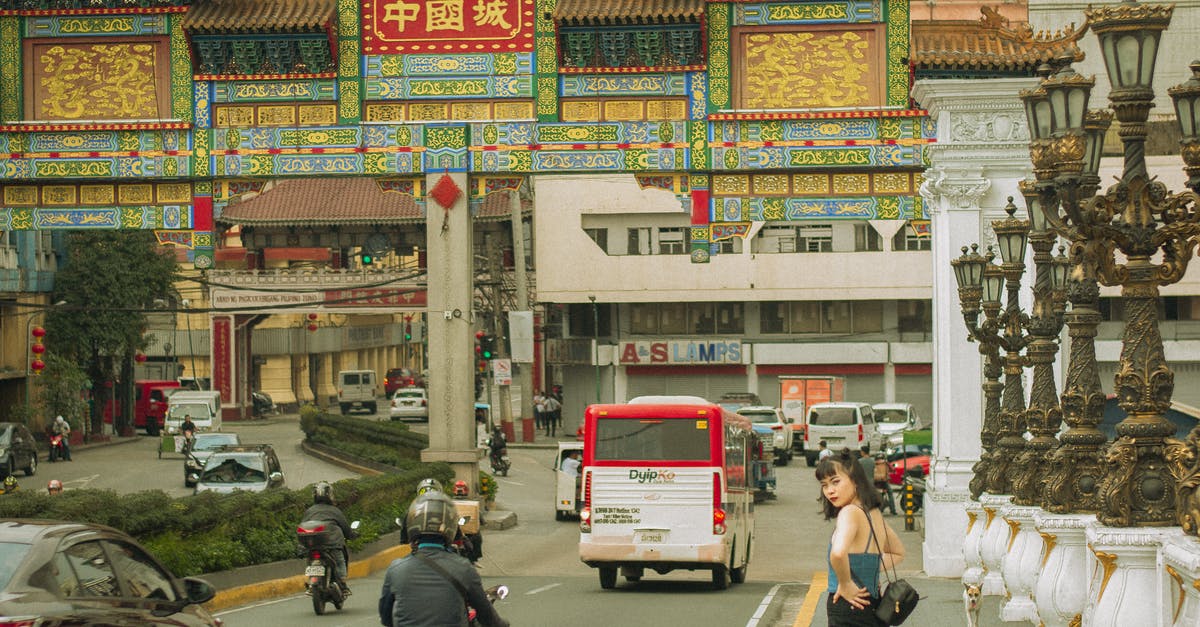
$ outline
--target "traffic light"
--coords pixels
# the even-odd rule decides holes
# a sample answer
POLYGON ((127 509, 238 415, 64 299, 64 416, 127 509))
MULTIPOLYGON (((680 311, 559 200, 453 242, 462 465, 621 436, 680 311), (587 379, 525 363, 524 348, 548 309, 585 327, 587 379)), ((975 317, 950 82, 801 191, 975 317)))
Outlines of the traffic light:
POLYGON ((411 322, 412 316, 405 316, 404 338, 404 342, 407 343, 411 341, 413 337, 412 332, 412 327, 411 322))
POLYGON ((359 257, 361 265, 366 266, 374 264, 374 255, 364 249, 360 251, 359 257))
POLYGON ((489 360, 493 358, 495 354, 495 337, 490 335, 485 335, 480 340, 480 355, 482 359, 489 360))

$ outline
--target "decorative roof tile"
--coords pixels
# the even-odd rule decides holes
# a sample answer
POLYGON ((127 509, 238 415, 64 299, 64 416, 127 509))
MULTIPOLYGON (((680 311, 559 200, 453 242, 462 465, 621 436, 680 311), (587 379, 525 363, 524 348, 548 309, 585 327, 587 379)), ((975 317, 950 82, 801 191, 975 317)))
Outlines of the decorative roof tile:
POLYGON ((646 23, 698 21, 704 14, 705 0, 558 0, 554 15, 556 22, 603 24, 646 23))
POLYGON ((1087 26, 1051 33, 1041 32, 1035 33, 1028 23, 1011 24, 994 10, 986 6, 981 9, 983 17, 976 21, 950 20, 912 21, 910 61, 917 70, 964 70, 994 73, 1003 72, 1032 76, 1037 68, 1044 63, 1053 63, 1069 53, 1074 61, 1083 60, 1083 53, 1076 44, 1087 30, 1087 26))
MULTIPOLYGON (((381 225, 420 224, 424 222, 423 210, 411 195, 396 191, 383 191, 375 178, 356 177, 352 178, 311 178, 282 180, 269 183, 260 193, 229 204, 216 221, 225 225, 270 226, 381 225)), ((486 196, 476 209, 475 220, 507 220, 511 213, 508 194, 493 193, 486 196)), ((528 214, 531 210, 531 202, 522 201, 522 212, 528 214)))
POLYGON ((200 0, 188 11, 183 27, 190 32, 221 33, 274 32, 313 32, 325 30, 335 19, 335 0, 200 0))

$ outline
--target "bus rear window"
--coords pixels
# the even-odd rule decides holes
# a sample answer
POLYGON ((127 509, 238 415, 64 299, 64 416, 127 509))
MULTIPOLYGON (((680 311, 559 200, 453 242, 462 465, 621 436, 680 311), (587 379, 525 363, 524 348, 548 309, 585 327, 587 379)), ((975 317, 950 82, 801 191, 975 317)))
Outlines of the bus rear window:
POLYGON ((703 461, 711 458, 708 418, 695 419, 606 418, 596 421, 595 460, 602 461, 640 460, 655 461, 703 461))
POLYGON ((849 407, 826 407, 824 408, 814 408, 810 413, 808 421, 810 425, 840 426, 856 424, 855 408, 849 407))

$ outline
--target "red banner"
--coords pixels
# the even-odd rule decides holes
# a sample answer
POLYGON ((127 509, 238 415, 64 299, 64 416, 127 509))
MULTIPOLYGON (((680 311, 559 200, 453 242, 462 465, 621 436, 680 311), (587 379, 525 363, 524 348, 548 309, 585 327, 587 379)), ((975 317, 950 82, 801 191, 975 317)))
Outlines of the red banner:
POLYGON ((363 289, 359 288, 344 290, 329 290, 325 292, 325 306, 334 309, 341 307, 377 307, 381 306, 400 307, 425 307, 427 303, 427 292, 423 290, 400 291, 395 288, 381 288, 363 289))
POLYGON ((507 52, 532 50, 534 39, 534 0, 362 0, 363 52, 367 54, 384 54, 430 52, 507 52))
MULTIPOLYGON (((213 389, 220 392, 223 403, 231 403, 233 399, 233 376, 234 362, 233 355, 232 318, 228 316, 213 316, 212 321, 212 367, 213 389)), ((191 376, 197 376, 195 372, 191 376)))

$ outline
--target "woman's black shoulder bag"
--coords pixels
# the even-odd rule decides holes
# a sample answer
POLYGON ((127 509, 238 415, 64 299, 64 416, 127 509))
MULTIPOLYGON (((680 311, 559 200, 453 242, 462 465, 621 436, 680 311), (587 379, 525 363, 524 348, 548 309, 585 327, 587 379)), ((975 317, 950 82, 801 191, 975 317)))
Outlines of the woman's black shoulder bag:
POLYGON ((920 597, 916 590, 904 579, 896 577, 894 566, 889 576, 886 563, 883 558, 883 551, 873 527, 870 512, 866 512, 870 531, 880 552, 880 557, 888 583, 874 609, 876 617, 885 624, 891 626, 900 625, 910 616, 917 606, 920 597))

